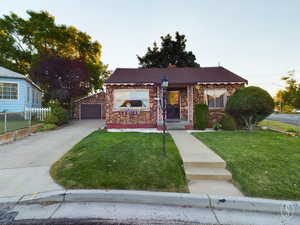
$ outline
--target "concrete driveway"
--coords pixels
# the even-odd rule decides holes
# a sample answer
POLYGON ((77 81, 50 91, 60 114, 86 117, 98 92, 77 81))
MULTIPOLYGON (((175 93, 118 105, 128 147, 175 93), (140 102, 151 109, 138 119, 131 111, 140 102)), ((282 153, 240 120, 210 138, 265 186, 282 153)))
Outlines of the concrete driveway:
POLYGON ((279 121, 287 123, 294 125, 296 125, 300 126, 300 114, 272 114, 266 119, 279 121))
POLYGON ((12 196, 28 194, 39 192, 55 190, 61 190, 62 188, 51 179, 49 172, 51 165, 56 161, 74 145, 83 138, 99 128, 104 126, 104 121, 100 120, 84 120, 80 121, 73 121, 65 127, 52 131, 40 132, 10 144, 0 146, 0 196, 12 196))

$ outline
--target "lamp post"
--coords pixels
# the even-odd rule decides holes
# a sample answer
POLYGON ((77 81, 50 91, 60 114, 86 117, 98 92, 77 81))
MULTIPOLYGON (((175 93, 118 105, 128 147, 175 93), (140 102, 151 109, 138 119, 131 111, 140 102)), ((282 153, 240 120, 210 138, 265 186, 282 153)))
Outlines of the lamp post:
POLYGON ((163 117, 163 152, 165 156, 166 154, 166 140, 165 136, 166 126, 166 113, 167 93, 166 93, 168 85, 168 80, 165 76, 161 78, 162 95, 163 93, 162 99, 162 103, 163 117))

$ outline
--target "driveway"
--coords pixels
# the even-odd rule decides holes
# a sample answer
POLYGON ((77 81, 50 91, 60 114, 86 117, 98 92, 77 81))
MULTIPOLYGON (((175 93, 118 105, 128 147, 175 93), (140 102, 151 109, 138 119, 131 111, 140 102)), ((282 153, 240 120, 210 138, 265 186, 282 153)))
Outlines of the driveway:
POLYGON ((294 125, 296 125, 300 126, 300 114, 272 114, 266 119, 279 121, 287 123, 294 125))
POLYGON ((65 127, 52 131, 40 132, 10 144, 0 146, 0 196, 12 196, 28 194, 39 192, 55 190, 61 190, 62 188, 54 182, 50 176, 49 171, 52 164, 56 161, 74 145, 83 138, 99 128, 104 126, 104 121, 100 120, 82 120, 80 121, 73 121, 65 127))

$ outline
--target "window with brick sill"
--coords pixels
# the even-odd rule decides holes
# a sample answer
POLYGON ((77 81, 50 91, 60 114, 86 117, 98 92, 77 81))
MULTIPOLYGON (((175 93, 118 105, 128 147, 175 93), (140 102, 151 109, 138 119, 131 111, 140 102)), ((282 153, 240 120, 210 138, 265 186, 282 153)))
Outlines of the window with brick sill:
POLYGON ((149 110, 149 90, 147 89, 115 89, 113 94, 114 98, 113 109, 119 111, 135 110, 138 111, 149 110))

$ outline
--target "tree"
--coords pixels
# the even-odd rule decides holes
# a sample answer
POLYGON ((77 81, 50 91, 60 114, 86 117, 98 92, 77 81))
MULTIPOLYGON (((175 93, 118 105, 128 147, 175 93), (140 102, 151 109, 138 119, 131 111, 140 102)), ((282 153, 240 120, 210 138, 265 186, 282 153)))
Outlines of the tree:
MULTIPOLYGON (((28 19, 24 19, 13 13, 9 15, 4 15, 0 20, 0 65, 2 66, 23 74, 29 74, 30 68, 34 63, 36 61, 48 55, 55 55, 70 59, 78 59, 85 62, 90 69, 88 74, 91 78, 91 83, 94 89, 99 89, 102 87, 103 81, 107 76, 107 66, 102 63, 100 59, 101 55, 101 45, 96 41, 92 41, 89 35, 76 29, 75 27, 55 24, 55 18, 45 11, 38 12, 30 11, 26 11, 29 17, 28 19)), ((36 82, 35 78, 31 77, 32 80, 36 82)))
POLYGON ((252 130, 256 125, 256 124, 264 119, 274 111, 274 102, 272 98, 268 92, 258 87, 251 86, 245 88, 239 89, 234 95, 230 97, 228 102, 226 106, 226 111, 235 118, 238 123, 240 127, 245 127, 249 130, 252 130))
POLYGON ((34 64, 30 72, 31 76, 40 86, 45 92, 44 98, 45 102, 49 102, 51 100, 58 100, 65 108, 69 108, 71 101, 78 97, 86 95, 91 89, 91 79, 90 79, 88 66, 83 61, 76 59, 67 59, 62 57, 49 55, 42 58, 34 64))
POLYGON ((165 68, 169 66, 169 65, 173 65, 177 67, 199 67, 200 65, 196 62, 196 58, 194 54, 190 51, 186 51, 186 41, 185 35, 181 35, 176 31, 175 40, 173 40, 171 35, 167 34, 165 37, 161 37, 162 42, 161 43, 161 47, 158 47, 156 42, 154 42, 153 47, 148 47, 147 52, 144 56, 141 57, 137 55, 139 61, 139 65, 144 68, 150 68, 154 67, 161 68, 165 68))
POLYGON ((277 98, 280 97, 280 100, 284 103, 283 107, 289 106, 292 108, 300 108, 300 85, 295 78, 295 71, 293 70, 291 71, 289 71, 287 75, 283 77, 282 76, 282 80, 286 82, 286 86, 284 90, 280 90, 276 95, 277 98))

